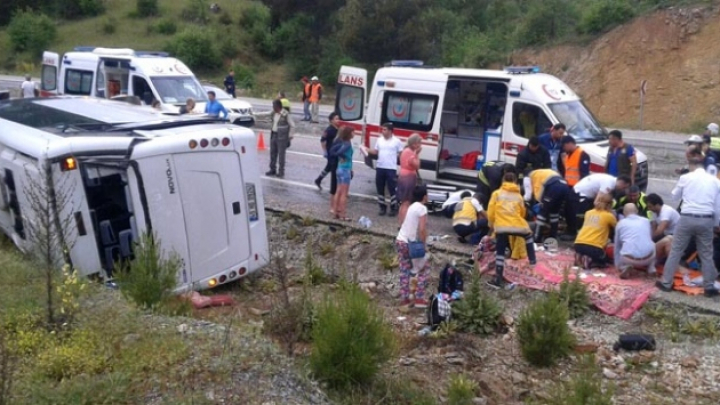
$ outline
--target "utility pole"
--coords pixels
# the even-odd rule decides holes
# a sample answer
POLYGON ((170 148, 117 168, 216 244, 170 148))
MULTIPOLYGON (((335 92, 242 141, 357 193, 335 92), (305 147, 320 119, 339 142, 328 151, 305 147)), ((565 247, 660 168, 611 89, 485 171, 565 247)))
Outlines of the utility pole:
POLYGON ((643 130, 643 119, 644 101, 647 85, 647 80, 642 79, 640 89, 640 100, 639 121, 639 126, 640 130, 643 130))

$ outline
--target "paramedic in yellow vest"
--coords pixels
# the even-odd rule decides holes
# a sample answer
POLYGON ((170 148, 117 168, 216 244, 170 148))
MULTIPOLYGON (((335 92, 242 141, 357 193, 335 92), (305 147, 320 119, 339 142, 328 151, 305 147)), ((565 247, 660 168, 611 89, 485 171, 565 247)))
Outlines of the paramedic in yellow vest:
POLYGON ((590 156, 579 147, 578 147, 574 138, 569 135, 565 135, 562 140, 562 147, 563 151, 558 165, 558 171, 564 178, 569 186, 573 187, 582 179, 586 177, 590 174, 590 156))
POLYGON ((536 265, 536 259, 533 240, 533 234, 525 218, 526 209, 517 181, 516 173, 508 172, 503 175, 503 182, 500 188, 493 193, 488 208, 488 220, 496 235, 496 274, 495 279, 488 281, 488 285, 494 288, 501 288, 505 286, 503 275, 506 249, 509 245, 509 236, 520 236, 525 239, 528 258, 530 265, 536 265))
POLYGON ((548 218, 550 229, 550 237, 557 238, 560 211, 570 192, 570 188, 567 183, 560 174, 551 169, 541 169, 530 172, 523 180, 525 196, 525 201, 529 202, 533 199, 540 204, 540 211, 536 218, 535 239, 538 243, 541 242, 541 236, 543 228, 548 226, 548 218))
POLYGON ((319 103, 322 97, 322 87, 317 76, 312 76, 309 91, 308 100, 310 104, 311 116, 311 123, 318 123, 319 103))
POLYGON ((479 234, 475 239, 479 242, 481 238, 487 234, 488 230, 488 224, 487 217, 482 206, 479 201, 479 194, 471 195, 470 191, 466 191, 461 194, 461 201, 455 204, 454 212, 452 220, 453 228, 457 235, 460 243, 467 243, 465 238, 474 234, 479 234))

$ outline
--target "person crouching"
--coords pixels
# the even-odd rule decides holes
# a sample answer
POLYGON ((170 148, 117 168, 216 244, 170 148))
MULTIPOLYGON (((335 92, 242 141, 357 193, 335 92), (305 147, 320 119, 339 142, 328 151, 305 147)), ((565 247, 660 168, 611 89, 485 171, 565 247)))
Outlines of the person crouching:
POLYGON ((461 201, 455 204, 453 218, 453 228, 457 235, 460 243, 464 243, 468 242, 465 238, 474 234, 478 234, 475 244, 488 232, 488 222, 487 217, 479 200, 481 197, 477 194, 471 196, 470 192, 463 192, 461 201))
POLYGON ((612 197, 608 194, 601 194, 595 200, 593 209, 585 213, 583 225, 575 241, 574 247, 575 251, 575 265, 580 266, 585 270, 589 270, 593 267, 603 267, 607 266, 608 262, 605 249, 612 230, 616 226, 617 221, 610 209, 612 202, 612 197))
POLYGON ((521 236, 525 238, 528 258, 531 265, 537 264, 534 247, 533 233, 525 218, 526 214, 525 204, 518 185, 515 173, 509 172, 503 175, 503 182, 499 190, 493 191, 488 207, 488 220, 496 235, 496 275, 495 279, 488 281, 488 285, 494 288, 503 288, 505 284, 503 276, 506 249, 509 244, 509 236, 521 236))
POLYGON ((640 216, 637 206, 633 203, 627 203, 623 208, 623 219, 619 221, 615 232, 614 245, 614 262, 616 267, 620 273, 620 278, 625 279, 629 278, 631 270, 638 267, 646 267, 649 274, 655 274, 656 270, 655 266, 656 260, 655 244, 652 239, 652 229, 649 219, 640 216))

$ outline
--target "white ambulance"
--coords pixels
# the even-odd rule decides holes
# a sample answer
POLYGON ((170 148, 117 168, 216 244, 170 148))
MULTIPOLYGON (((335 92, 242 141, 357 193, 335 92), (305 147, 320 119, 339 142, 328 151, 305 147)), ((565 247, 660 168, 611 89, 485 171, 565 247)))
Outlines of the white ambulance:
MULTIPOLYGON (((562 122, 581 148, 591 157, 591 172, 603 172, 608 148, 607 133, 577 95, 563 82, 554 76, 540 73, 538 67, 510 67, 503 70, 490 70, 424 67, 420 61, 399 61, 377 70, 367 101, 368 79, 366 70, 342 65, 338 78, 336 108, 344 125, 349 125, 362 134, 363 144, 369 147, 380 134, 380 125, 388 121, 394 124, 394 134, 402 139, 417 131, 423 138, 420 173, 423 179, 445 184, 464 186, 476 184, 477 170, 485 161, 500 160, 514 163, 519 152, 526 147, 529 137, 546 133, 553 124, 562 122)), ((645 155, 638 150, 637 155, 638 166, 636 183, 645 190, 648 180, 648 163, 645 155)))
MULTIPOLYGON (((207 101, 207 93, 193 73, 184 63, 164 52, 144 52, 121 48, 76 47, 74 51, 65 53, 62 57, 57 53, 47 51, 43 53, 40 94, 43 98, 54 95, 75 95, 114 99, 125 99, 135 97, 144 105, 151 105, 153 100, 158 100, 164 112, 178 113, 180 106, 185 105, 187 98, 193 98, 196 102, 195 112, 203 112, 207 101)), ((229 122, 245 126, 252 126, 252 111, 229 111, 229 122)))

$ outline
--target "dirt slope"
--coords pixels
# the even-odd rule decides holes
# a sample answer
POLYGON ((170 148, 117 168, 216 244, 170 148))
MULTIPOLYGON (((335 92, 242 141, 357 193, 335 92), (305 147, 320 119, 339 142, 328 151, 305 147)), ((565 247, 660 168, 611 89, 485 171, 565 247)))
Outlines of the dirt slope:
POLYGON ((565 45, 539 50, 525 50, 514 53, 511 58, 513 65, 538 64, 545 71, 561 78, 585 98, 587 103, 604 124, 634 129, 639 126, 640 82, 647 79, 647 94, 645 98, 644 129, 660 129, 674 131, 697 130, 712 121, 720 121, 720 10, 715 7, 672 8, 641 17, 608 33, 587 45, 565 45))

